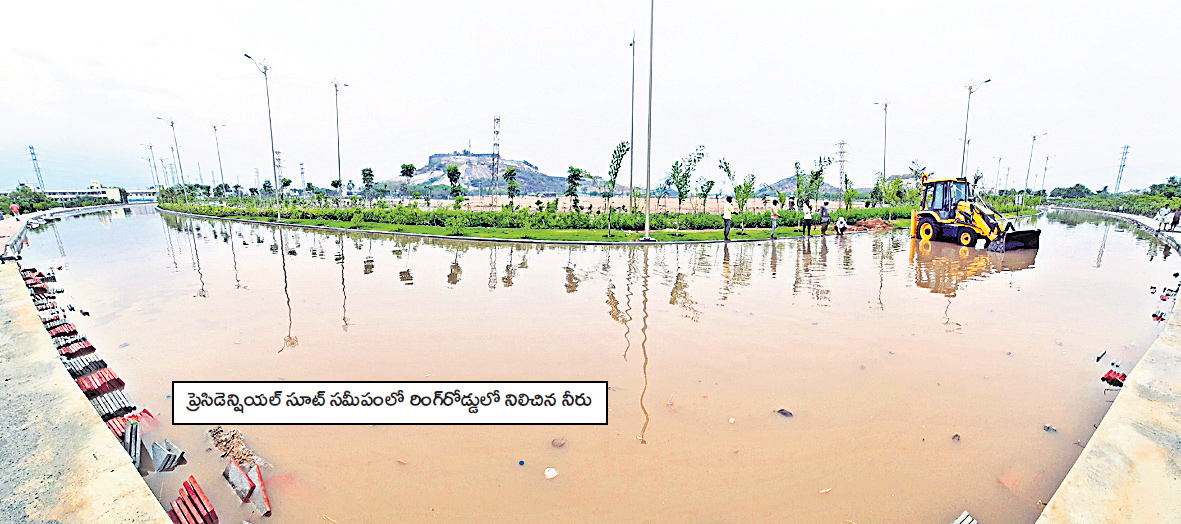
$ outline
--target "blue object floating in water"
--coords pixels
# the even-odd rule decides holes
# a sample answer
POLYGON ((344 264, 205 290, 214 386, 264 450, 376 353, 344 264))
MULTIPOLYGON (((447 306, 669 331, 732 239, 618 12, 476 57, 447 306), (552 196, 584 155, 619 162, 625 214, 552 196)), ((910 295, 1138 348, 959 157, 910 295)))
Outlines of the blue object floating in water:
POLYGON ((519 465, 522 465, 522 467, 525 463, 522 459, 520 462, 519 460, 519 465))

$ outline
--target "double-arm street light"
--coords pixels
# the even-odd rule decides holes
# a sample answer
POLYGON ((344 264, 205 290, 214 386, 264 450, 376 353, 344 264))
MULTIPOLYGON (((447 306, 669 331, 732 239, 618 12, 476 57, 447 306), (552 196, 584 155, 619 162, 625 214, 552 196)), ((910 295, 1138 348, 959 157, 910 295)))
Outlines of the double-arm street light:
POLYGON ((174 146, 173 150, 175 154, 177 166, 179 170, 181 179, 181 184, 185 184, 183 173, 183 164, 181 161, 180 150, 177 139, 174 120, 170 118, 166 120, 162 117, 155 117, 159 120, 168 122, 172 130, 172 133, 174 137, 174 146))
POLYGON ((1036 134, 1032 135, 1031 150, 1029 161, 1027 165, 1027 173, 1025 181, 1025 191, 1028 192, 1029 186, 1029 178, 1033 155, 1034 149, 1035 144, 1036 146, 1036 140, 1041 136, 1045 136, 1047 133, 1044 132, 1040 134, 1036 134))
POLYGON ((340 136, 339 115, 339 93, 341 87, 348 87, 348 84, 343 84, 334 79, 332 83, 334 87, 335 95, 336 121, 337 154, 338 158, 338 176, 337 180, 342 180, 341 154, 340 136))
POLYGON ((882 102, 875 102, 874 105, 881 105, 884 111, 883 128, 883 155, 882 174, 883 178, 887 176, 886 171, 886 154, 887 148, 888 114, 888 101, 882 102))
POLYGON ((654 40, 654 8, 655 0, 651 0, 650 17, 650 33, 649 82, 648 111, 647 128, 646 182, 645 199, 645 232, 644 237, 640 240, 647 241, 655 241, 650 236, 650 215, 651 207, 650 202, 651 184, 652 114, 653 72, 654 40))
POLYGON ((157 190, 163 187, 160 184, 159 178, 155 164, 155 160, 153 146, 152 144, 139 144, 149 149, 149 158, 148 158, 151 168, 154 182, 157 190))
POLYGON ((266 95, 268 118, 268 123, 270 134, 270 139, 272 158, 272 163, 274 190, 276 193, 276 198, 281 198, 282 194, 280 190, 277 172, 277 164, 274 144, 273 129, 273 124, 269 93, 269 78, 268 74, 270 67, 266 62, 265 59, 261 62, 252 58, 248 53, 243 55, 252 61, 256 67, 264 76, 264 83, 266 91, 266 95))
POLYGON ((225 127, 225 124, 213 124, 212 126, 215 139, 215 144, 219 165, 219 172, 222 186, 225 184, 224 175, 224 171, 220 154, 220 147, 218 138, 217 131, 219 127, 225 127))
POLYGON ((963 149, 962 153, 960 178, 964 178, 964 173, 966 158, 966 154, 968 141, 967 137, 968 133, 968 125, 970 113, 970 105, 971 95, 981 87, 982 85, 991 81, 991 79, 988 79, 975 85, 970 84, 967 86, 968 92, 967 106, 965 120, 965 128, 963 140, 963 149))

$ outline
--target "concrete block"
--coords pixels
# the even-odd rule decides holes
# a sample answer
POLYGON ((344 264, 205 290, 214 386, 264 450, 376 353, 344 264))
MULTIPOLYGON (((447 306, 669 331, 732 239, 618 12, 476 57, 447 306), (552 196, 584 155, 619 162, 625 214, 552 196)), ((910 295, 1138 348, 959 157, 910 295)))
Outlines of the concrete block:
POLYGON ((271 515, 272 508, 262 475, 260 465, 256 465, 248 471, 248 477, 256 486, 254 492, 250 497, 250 501, 264 517, 271 515))
POLYGON ((240 499, 244 502, 250 499, 255 489, 255 484, 249 477, 246 472, 236 460, 232 460, 223 473, 223 478, 224 476, 240 499))
POLYGON ((128 425, 124 433, 123 446, 128 453, 135 467, 139 470, 141 459, 140 454, 141 444, 141 440, 138 423, 134 422, 128 425))

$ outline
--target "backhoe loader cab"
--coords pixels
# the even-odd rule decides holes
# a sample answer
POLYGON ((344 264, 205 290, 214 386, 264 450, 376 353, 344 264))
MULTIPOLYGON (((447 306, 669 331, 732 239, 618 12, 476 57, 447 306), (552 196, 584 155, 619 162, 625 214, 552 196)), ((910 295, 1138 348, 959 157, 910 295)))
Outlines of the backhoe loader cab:
POLYGON ((923 193, 920 209, 912 213, 912 236, 924 240, 951 241, 967 247, 975 247, 979 240, 983 239, 987 249, 1002 252, 1011 249, 1038 248, 1041 230, 1015 231, 1012 225, 986 203, 976 201, 972 184, 965 178, 930 179, 924 174, 922 180, 923 193))

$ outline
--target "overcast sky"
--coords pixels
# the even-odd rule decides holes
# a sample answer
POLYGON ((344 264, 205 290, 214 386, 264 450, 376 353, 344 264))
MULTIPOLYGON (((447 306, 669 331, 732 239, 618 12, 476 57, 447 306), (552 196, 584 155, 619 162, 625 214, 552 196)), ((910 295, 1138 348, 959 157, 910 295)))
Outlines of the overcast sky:
MULTIPOLYGON (((491 151, 493 115, 501 115, 501 156, 531 161, 547 174, 562 176, 570 164, 604 176, 614 144, 630 138, 631 37, 636 34, 635 176, 639 186, 644 178, 650 4, 645 1, 439 1, 429 2, 8 2, 0 25, 0 188, 36 181, 27 147, 35 145, 47 188, 74 188, 98 178, 104 185, 142 188, 152 183, 145 144, 154 144, 156 156, 171 162, 169 126, 155 117, 174 118, 185 176, 190 182, 219 170, 211 124, 226 124, 219 132, 226 182, 253 186, 255 168, 267 179, 271 169, 263 76, 242 53, 268 60, 275 140, 288 176, 298 183, 301 162, 308 181, 324 187, 337 176, 332 79, 351 84, 339 94, 344 179, 359 180, 361 167, 373 167, 379 180, 395 177, 401 163, 425 164, 429 154, 464 149, 491 151)), ((1122 145, 1131 146, 1121 188, 1141 188, 1181 173, 1179 120, 1181 3, 1164 1, 738 2, 656 0, 652 177, 663 178, 671 163, 702 143, 709 151, 700 173, 721 180, 717 160, 725 156, 739 174, 754 173, 763 184, 791 175, 795 160, 809 167, 818 156, 836 156, 838 141, 847 141, 847 169, 856 186, 869 186, 882 163, 883 110, 873 102, 889 101, 888 173, 902 173, 915 158, 939 174, 959 174, 968 82, 992 79, 972 96, 967 173, 981 169, 990 185, 1010 168, 1009 187, 1024 187, 1032 135, 1041 133, 1031 159, 1038 183, 1049 158, 1047 187, 1081 182, 1093 188, 1115 184, 1122 145)))

